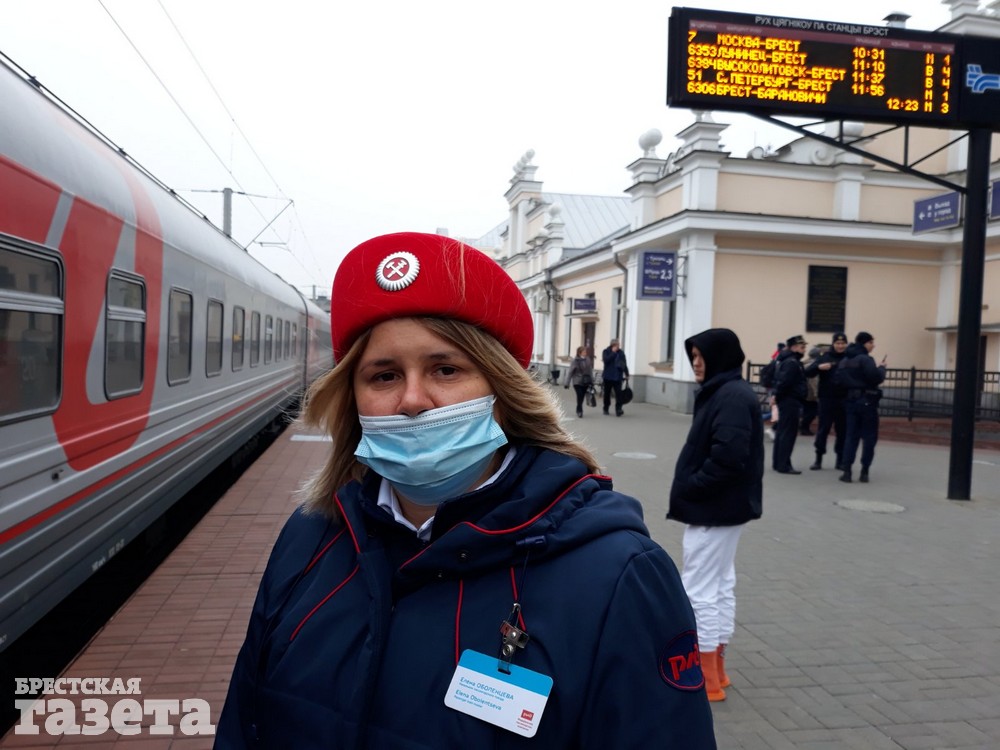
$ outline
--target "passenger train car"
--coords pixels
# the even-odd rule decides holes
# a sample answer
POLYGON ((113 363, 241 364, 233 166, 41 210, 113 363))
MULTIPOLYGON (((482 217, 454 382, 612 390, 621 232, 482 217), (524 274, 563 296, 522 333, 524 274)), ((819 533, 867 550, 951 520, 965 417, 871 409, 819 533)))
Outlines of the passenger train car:
POLYGON ((0 61, 0 521, 0 652, 218 465, 294 403, 308 383, 332 365, 328 315, 271 272, 13 68, 0 61))

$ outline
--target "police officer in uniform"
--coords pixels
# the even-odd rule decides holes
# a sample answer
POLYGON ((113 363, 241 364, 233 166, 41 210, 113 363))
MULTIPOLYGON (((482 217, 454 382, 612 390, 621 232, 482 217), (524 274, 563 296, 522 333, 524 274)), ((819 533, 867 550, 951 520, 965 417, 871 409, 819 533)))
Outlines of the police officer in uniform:
POLYGON ((878 406, 882 393, 878 386, 885 380, 886 358, 878 366, 870 355, 875 346, 873 334, 861 330, 857 335, 854 343, 847 349, 845 359, 837 369, 836 380, 845 390, 846 436, 842 461, 843 474, 838 478, 844 482, 852 482, 852 468, 856 455, 859 442, 863 443, 859 481, 869 482, 869 469, 873 461, 875 447, 878 437, 878 406))
POLYGON ((836 469, 842 472, 842 460, 846 429, 846 425, 843 400, 844 390, 834 382, 834 375, 837 367, 844 358, 848 345, 847 336, 842 332, 838 332, 833 335, 831 348, 815 359, 804 369, 807 378, 818 377, 819 422, 814 443, 816 455, 815 462, 808 468, 819 471, 822 467, 822 459, 826 451, 827 439, 832 426, 836 430, 834 450, 836 458, 836 469))
POLYGON ((801 362, 806 349, 806 342, 803 336, 797 335, 787 339, 785 349, 778 355, 775 378, 774 395, 778 409, 778 420, 772 456, 772 466, 776 472, 786 474, 801 474, 801 471, 794 469, 791 463, 791 457, 798 432, 802 403, 807 395, 807 385, 804 369, 801 362))

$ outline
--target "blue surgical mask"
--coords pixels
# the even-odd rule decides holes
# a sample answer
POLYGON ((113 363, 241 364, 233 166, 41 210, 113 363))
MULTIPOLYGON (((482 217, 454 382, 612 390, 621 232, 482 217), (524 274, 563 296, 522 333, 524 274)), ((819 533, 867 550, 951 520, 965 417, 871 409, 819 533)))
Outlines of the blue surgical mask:
POLYGON ((378 417, 359 416, 363 434, 355 453, 358 460, 386 479, 398 492, 417 504, 432 506, 466 491, 486 470, 496 450, 508 442, 500 426, 493 418, 493 395, 427 411, 413 417, 395 415, 378 417))

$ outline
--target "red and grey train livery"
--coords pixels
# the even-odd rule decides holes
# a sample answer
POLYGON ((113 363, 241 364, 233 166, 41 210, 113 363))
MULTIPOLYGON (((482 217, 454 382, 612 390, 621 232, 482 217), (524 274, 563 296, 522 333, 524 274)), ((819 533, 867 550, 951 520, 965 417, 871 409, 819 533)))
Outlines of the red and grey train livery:
POLYGON ((0 525, 0 652, 9 645, 219 464, 283 412, 300 396, 307 384, 332 365, 328 315, 243 250, 13 68, 0 62, 0 525))

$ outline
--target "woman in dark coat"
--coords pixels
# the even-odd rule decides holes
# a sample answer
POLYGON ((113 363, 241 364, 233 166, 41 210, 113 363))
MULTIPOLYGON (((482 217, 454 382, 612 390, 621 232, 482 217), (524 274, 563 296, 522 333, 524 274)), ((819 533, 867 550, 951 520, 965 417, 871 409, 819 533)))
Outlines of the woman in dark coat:
POLYGON ((700 750, 716 748, 697 650, 694 616, 671 558, 648 536, 638 501, 614 491, 591 454, 564 431, 553 395, 527 373, 534 341, 530 311, 519 288, 492 258, 457 241, 434 235, 403 233, 370 239, 344 257, 334 282, 332 332, 336 367, 310 389, 303 418, 331 436, 330 456, 278 537, 262 580, 217 730, 216 748, 337 748, 385 750, 670 748, 700 750))
POLYGON ((594 370, 592 361, 586 355, 586 348, 581 346, 577 348, 576 355, 567 373, 565 387, 568 388, 572 384, 576 394, 576 416, 582 419, 584 399, 588 390, 593 386, 593 378, 594 370))
POLYGON ((725 700, 724 689, 730 682, 724 668, 725 649, 735 630, 735 553, 744 524, 761 516, 764 446, 758 399, 740 371, 745 357, 737 335, 727 328, 705 330, 684 342, 698 383, 691 429, 677 462, 667 517, 686 524, 683 543, 683 581, 696 615, 702 659, 709 701, 725 700))

